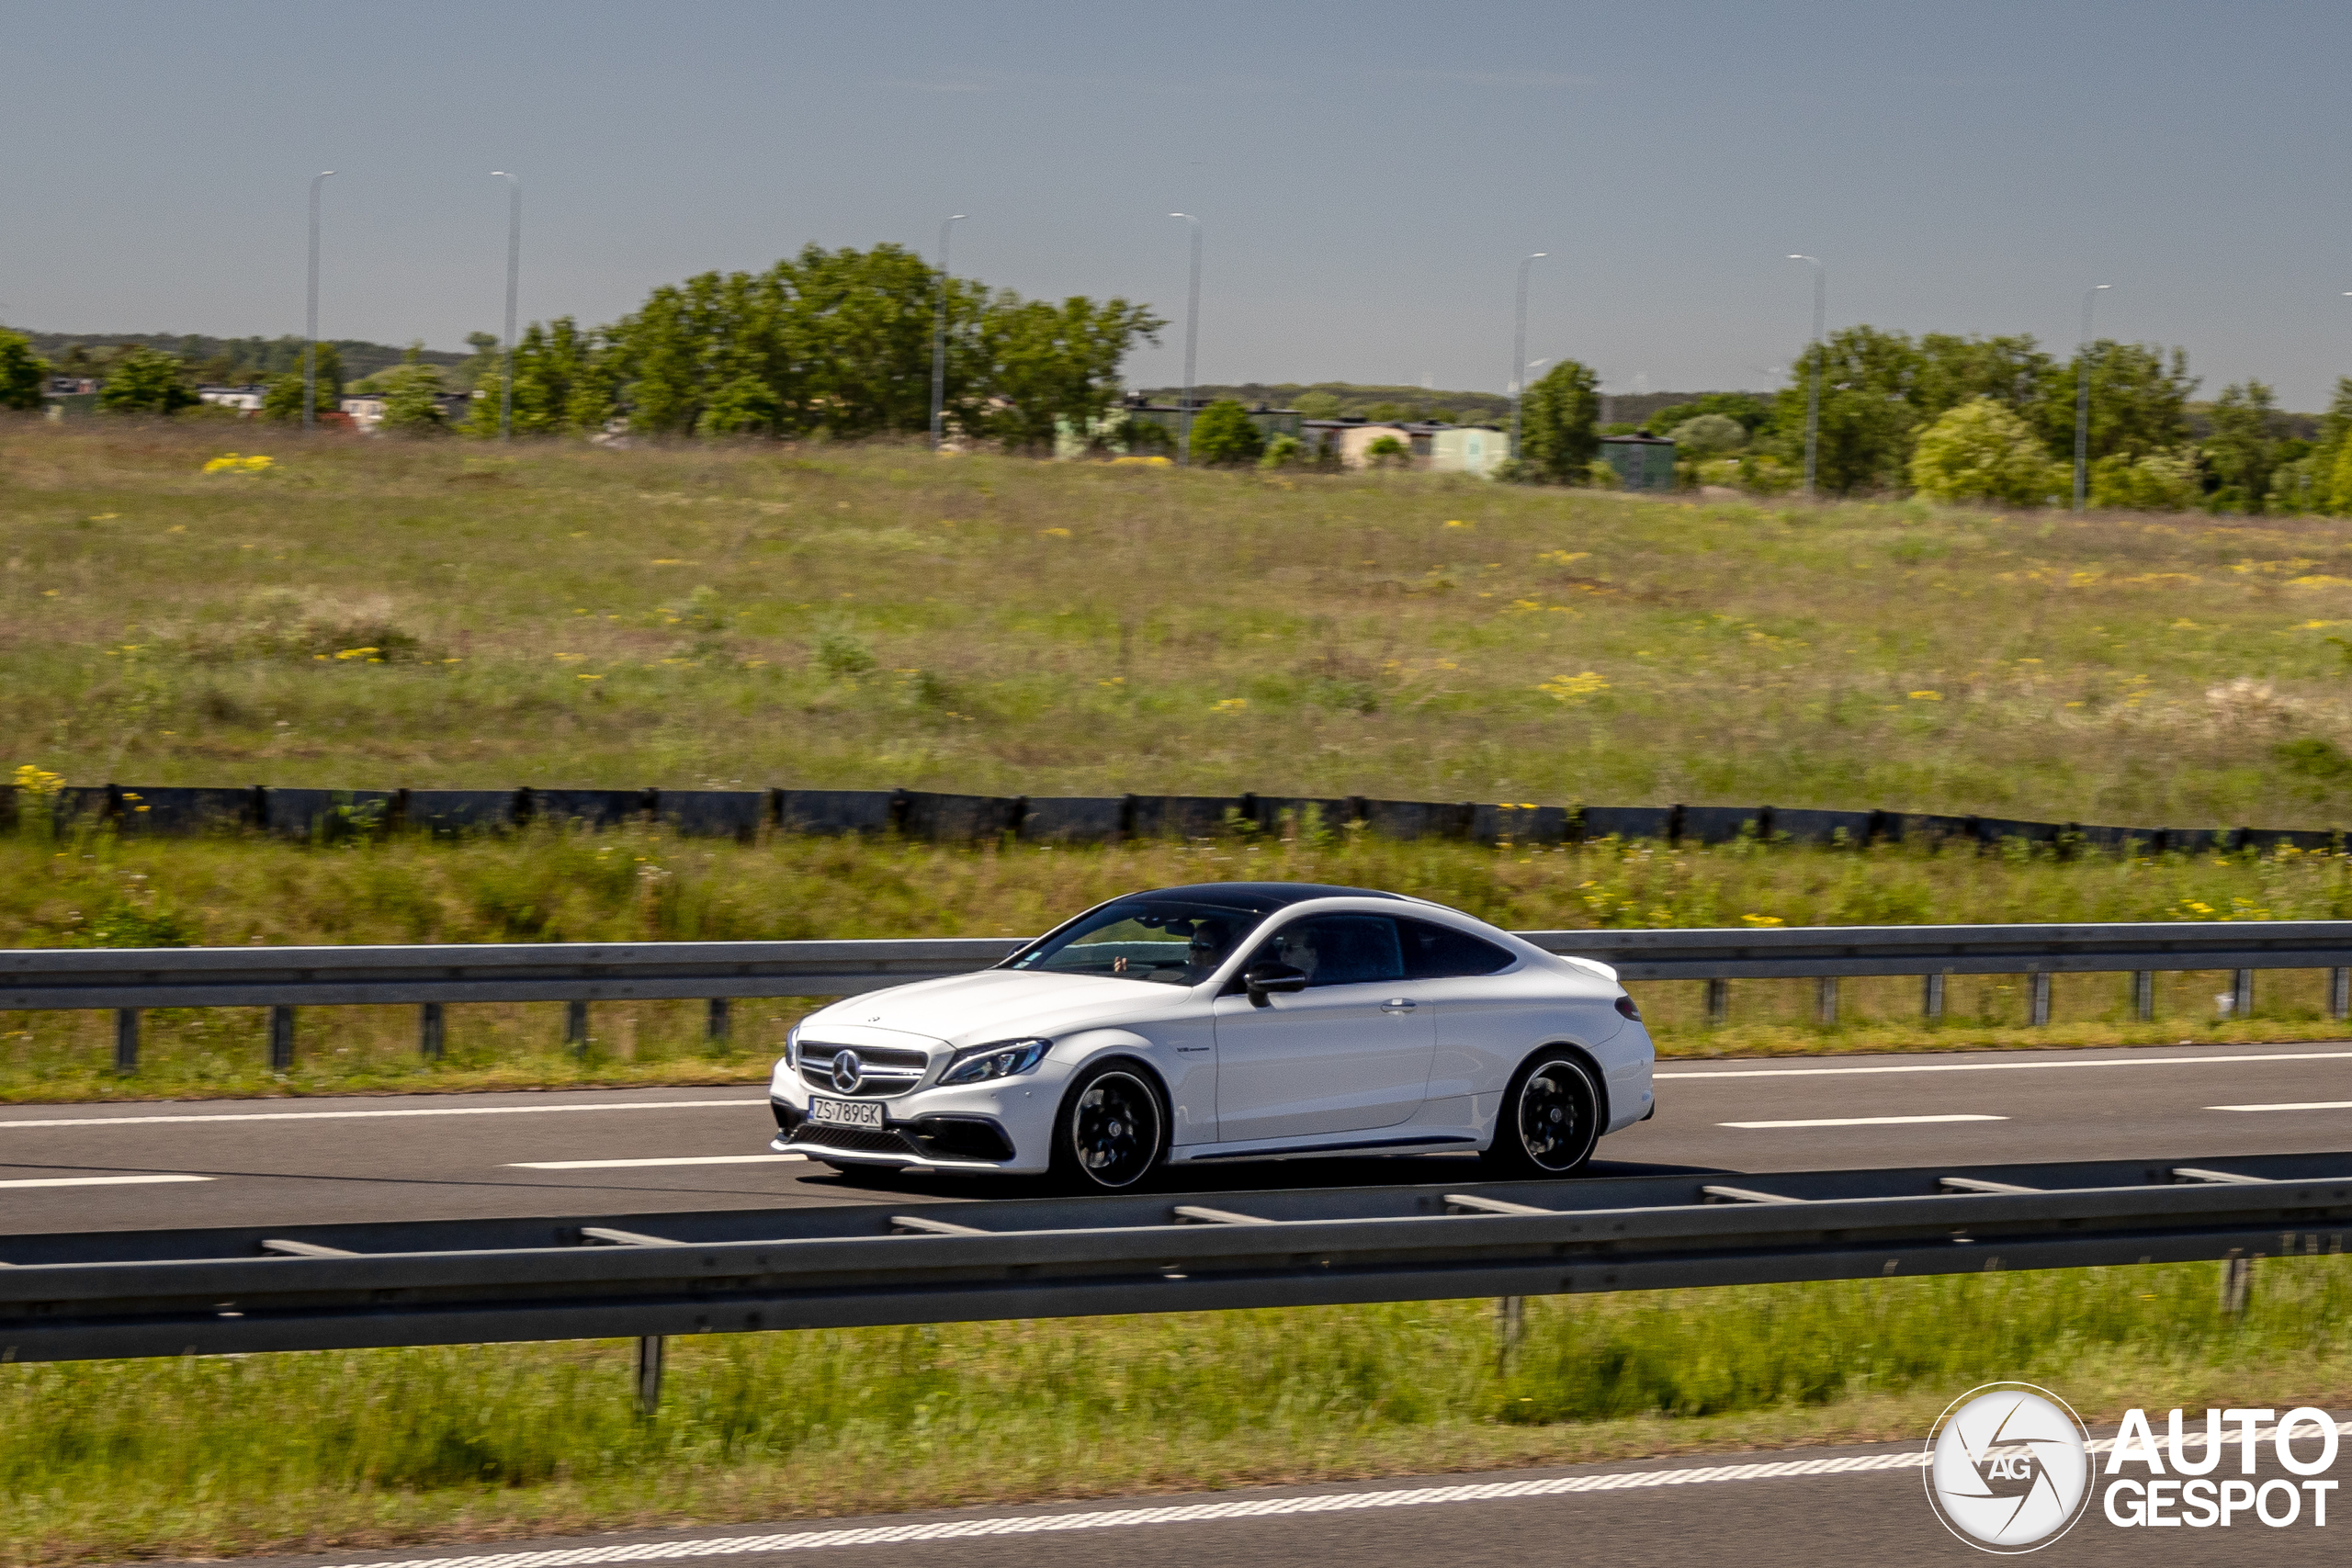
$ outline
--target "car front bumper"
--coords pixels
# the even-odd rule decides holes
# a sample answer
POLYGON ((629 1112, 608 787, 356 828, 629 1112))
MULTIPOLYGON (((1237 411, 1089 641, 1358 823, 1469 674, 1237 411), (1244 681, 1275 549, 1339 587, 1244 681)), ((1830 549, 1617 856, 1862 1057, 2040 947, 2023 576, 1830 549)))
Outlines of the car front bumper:
POLYGON ((877 1131, 814 1123, 808 1119, 808 1090, 780 1074, 771 1087, 771 1106, 779 1132, 769 1146, 774 1152, 800 1154, 836 1165, 1036 1174, 1048 1169, 1052 1119, 1059 1101, 1062 1074, 1042 1071, 993 1084, 953 1089, 934 1088, 868 1101, 882 1108, 883 1126, 877 1131))

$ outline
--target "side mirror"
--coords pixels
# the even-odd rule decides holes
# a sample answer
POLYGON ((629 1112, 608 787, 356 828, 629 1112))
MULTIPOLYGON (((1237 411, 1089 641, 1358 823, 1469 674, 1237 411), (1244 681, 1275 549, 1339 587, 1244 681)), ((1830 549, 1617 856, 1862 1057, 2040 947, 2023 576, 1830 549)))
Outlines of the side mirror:
POLYGON ((1301 992, 1307 987, 1307 976, 1305 972, 1292 965, 1276 962, 1264 962, 1250 966, 1243 975, 1244 985, 1255 1006, 1266 1006, 1269 994, 1290 994, 1301 992))

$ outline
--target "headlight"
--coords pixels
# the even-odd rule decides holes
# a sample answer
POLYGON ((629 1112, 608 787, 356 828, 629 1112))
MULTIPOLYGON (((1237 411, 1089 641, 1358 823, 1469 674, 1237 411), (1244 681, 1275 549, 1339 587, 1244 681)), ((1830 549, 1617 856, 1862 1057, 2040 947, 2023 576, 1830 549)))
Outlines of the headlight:
POLYGON ((1053 1042, 1040 1037, 985 1044, 958 1053, 941 1078, 942 1086, 981 1082, 1033 1071, 1051 1048, 1053 1042))
POLYGON ((797 1071, 799 1066, 800 1026, 796 1023, 787 1032, 785 1053, 785 1063, 787 1067, 797 1071))

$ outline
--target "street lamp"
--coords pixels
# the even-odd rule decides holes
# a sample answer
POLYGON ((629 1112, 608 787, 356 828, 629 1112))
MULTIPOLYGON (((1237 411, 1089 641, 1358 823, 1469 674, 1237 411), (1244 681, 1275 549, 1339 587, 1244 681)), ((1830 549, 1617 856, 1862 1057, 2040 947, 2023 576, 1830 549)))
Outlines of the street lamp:
POLYGON ((968 215, 957 214, 945 219, 940 227, 939 271, 934 333, 929 428, 933 451, 937 452, 943 444, 944 392, 949 279, 948 256, 950 227, 955 221, 965 220, 968 215))
POLYGON ((1813 333, 1813 372, 1809 394, 1805 441, 1804 491, 1809 499, 1816 494, 1817 448, 1820 396, 1823 370, 1822 342, 1825 329, 1826 270, 1822 262, 1809 255, 1792 254, 1784 258, 1810 262, 1815 270, 1815 294, 1813 333))
POLYGON ((511 181, 510 220, 504 322, 505 350, 500 416, 500 440, 503 442, 511 440, 511 423, 515 363, 517 301, 521 222, 522 189, 519 176, 503 171, 492 171, 492 176, 511 181))
POLYGON ((1193 419, 1193 385, 1202 248, 1202 221, 1193 215, 1178 212, 1168 215, 1190 223, 1191 259, 1182 396, 1181 400, 1181 433, 1179 466, 1189 466, 1190 442, 1193 419))
POLYGON ((2078 354, 2078 400, 2075 436, 2074 484, 2074 511, 2079 514, 2086 510, 2087 446, 2090 388, 2090 364, 2093 310, 2097 292, 2111 288, 2112 285, 2098 285, 2087 290, 2084 296, 2082 331, 2078 354))
POLYGON ((321 182, 336 172, 322 171, 310 183, 308 276, 304 363, 304 391, 300 427, 307 433, 312 428, 314 412, 320 250, 321 182))
POLYGON ((1511 394, 1511 423, 1507 456, 1514 460, 1518 455, 1521 429, 1521 409, 1525 373, 1528 367, 1524 361, 1526 303, 1529 270, 1532 260, 1544 258, 1548 253, 1533 253, 1523 258, 1519 265, 1517 278, 1513 367, 1509 389, 1511 394))

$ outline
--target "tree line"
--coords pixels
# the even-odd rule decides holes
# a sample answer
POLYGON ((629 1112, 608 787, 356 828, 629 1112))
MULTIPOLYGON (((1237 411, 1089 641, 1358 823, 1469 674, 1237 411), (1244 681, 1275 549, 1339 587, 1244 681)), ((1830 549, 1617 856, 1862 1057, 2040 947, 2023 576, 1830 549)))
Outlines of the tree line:
MULTIPOLYGON (((2352 513, 2352 378, 2339 379, 2330 409, 2312 435, 2299 434, 2268 385, 2251 378, 2200 403, 2184 349, 2100 339, 2062 360, 2025 335, 1905 334, 1862 325, 1839 330, 1794 355, 1790 384, 1773 396, 1722 392, 1655 412, 1645 428, 1675 438, 1686 479, 1770 494, 1792 491, 1803 480, 1808 403, 1817 352, 1821 385, 1815 460, 1817 489, 1837 496, 1915 491, 1938 499, 2034 505, 2071 497, 2079 378, 2088 367, 2087 499, 2093 506, 2151 510, 2352 513)), ((1545 482, 1592 483, 1600 437, 1634 426, 1600 427, 1597 377, 1571 359, 1530 386, 1523 401, 1520 475, 1545 482)))
MULTIPOLYGON (((944 279, 911 250, 888 243, 865 251, 810 246, 761 272, 711 272, 655 288, 637 310, 608 325, 586 329, 569 315, 529 325, 514 346, 511 427, 520 435, 595 434, 624 419, 630 432, 660 435, 863 437, 919 433, 929 429, 935 331, 944 316, 944 414, 961 434, 1021 450, 1050 449, 1057 428, 1096 429, 1119 394, 1121 362, 1166 325, 1149 308, 1122 299, 1035 300, 969 279, 944 279)), ((449 379, 470 380, 476 394, 458 429, 477 436, 498 433, 507 372, 494 340, 476 340, 476 355, 453 378, 413 350, 403 363, 379 373, 372 387, 400 400, 398 429, 438 428, 439 393, 449 379)), ((160 348, 141 344, 112 356, 101 405, 119 412, 167 414, 195 400, 191 364, 160 348)), ((46 365, 14 333, 0 341, 0 403, 36 407, 46 365), (30 382, 29 400, 13 390, 12 376, 30 382)), ((295 366, 268 382, 264 418, 300 418, 303 378, 295 366)), ((322 344, 316 383, 321 408, 330 411, 344 389, 339 359, 322 344)))

